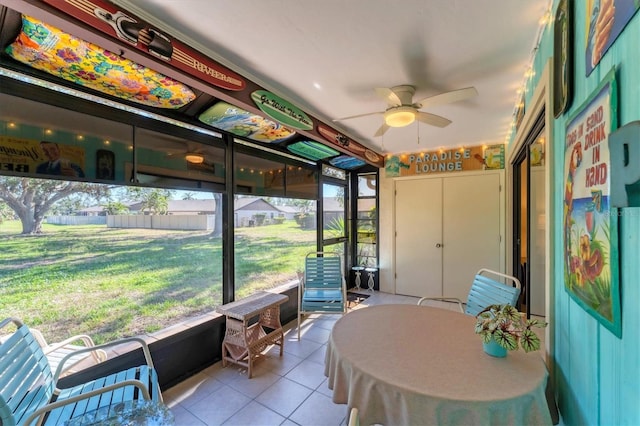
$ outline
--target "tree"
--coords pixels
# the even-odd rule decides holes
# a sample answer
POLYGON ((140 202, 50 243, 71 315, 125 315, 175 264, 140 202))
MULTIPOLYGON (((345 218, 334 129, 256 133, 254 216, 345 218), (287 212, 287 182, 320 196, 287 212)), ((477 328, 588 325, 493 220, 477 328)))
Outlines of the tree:
POLYGON ((103 196, 109 191, 108 186, 78 182, 36 179, 21 177, 0 177, 0 198, 15 212, 22 224, 22 234, 36 234, 41 233, 41 226, 45 216, 55 203, 74 194, 88 194, 98 198, 103 196))
POLYGON ((125 204, 121 202, 117 201, 110 201, 104 206, 104 211, 109 215, 118 215, 127 214, 129 211, 129 207, 125 204))
POLYGON ((15 218, 15 214, 13 210, 4 202, 0 202, 0 223, 1 223, 5 220, 10 220, 15 218))
POLYGON ((133 201, 139 201, 142 203, 141 212, 146 210, 149 214, 166 215, 168 212, 168 203, 173 194, 171 190, 156 188, 128 187, 125 188, 126 194, 126 198, 133 201))

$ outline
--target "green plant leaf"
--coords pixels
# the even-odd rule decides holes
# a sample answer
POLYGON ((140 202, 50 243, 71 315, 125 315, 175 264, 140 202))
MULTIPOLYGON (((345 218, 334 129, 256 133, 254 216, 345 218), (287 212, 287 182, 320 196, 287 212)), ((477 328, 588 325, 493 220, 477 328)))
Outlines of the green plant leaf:
POLYGON ((538 336, 531 330, 527 329, 528 330, 524 330, 520 338, 520 343, 525 352, 528 352, 538 350, 541 342, 538 336))
POLYGON ((513 335, 502 330, 497 330, 494 334, 494 338, 497 343, 504 348, 508 350, 514 350, 518 348, 518 342, 516 336, 513 335))

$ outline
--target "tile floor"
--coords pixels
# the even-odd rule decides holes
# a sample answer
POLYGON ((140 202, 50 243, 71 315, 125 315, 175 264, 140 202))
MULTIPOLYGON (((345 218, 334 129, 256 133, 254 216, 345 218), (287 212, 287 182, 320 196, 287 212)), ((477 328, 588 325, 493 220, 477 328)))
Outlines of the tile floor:
MULTIPOLYGON (((279 346, 268 351, 264 357, 255 363, 253 378, 248 380, 245 369, 230 363, 225 369, 220 362, 162 393, 164 400, 174 414, 177 426, 222 425, 345 425, 347 421, 347 405, 333 403, 324 372, 324 357, 327 341, 333 324, 339 319, 340 315, 322 315, 303 322, 301 341, 297 340, 296 320, 285 326, 285 341, 283 358, 278 357, 279 346)), ((404 303, 415 304, 418 298, 394 295, 375 292, 353 309, 384 303, 404 303)))
MULTIPOLYGON (((225 369, 220 362, 162 393, 164 399, 174 415, 177 426, 224 425, 302 425, 347 425, 347 405, 332 403, 332 392, 328 387, 324 371, 324 355, 331 328, 341 315, 315 315, 303 323, 301 341, 297 340, 296 320, 285 325, 285 343, 283 356, 279 357, 279 347, 272 347, 265 356, 254 364, 254 374, 252 379, 247 379, 246 369, 230 363, 225 369)), ((352 309, 358 309, 378 304, 401 303, 415 304, 419 298, 375 292, 352 309)), ((431 301, 429 305, 455 310, 459 309, 457 304, 431 301)))

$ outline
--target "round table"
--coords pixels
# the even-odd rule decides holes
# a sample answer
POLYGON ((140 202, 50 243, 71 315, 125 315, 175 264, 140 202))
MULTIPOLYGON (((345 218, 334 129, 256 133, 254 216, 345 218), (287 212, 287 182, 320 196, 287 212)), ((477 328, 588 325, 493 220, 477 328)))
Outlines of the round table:
POLYGON ((333 401, 358 408, 361 424, 410 425, 423 424, 552 424, 545 396, 545 388, 548 375, 545 365, 539 353, 509 352, 506 358, 494 358, 484 353, 480 337, 474 333, 475 318, 450 310, 414 305, 380 305, 352 311, 337 321, 331 333, 326 353, 325 368, 329 388, 333 390, 333 401))

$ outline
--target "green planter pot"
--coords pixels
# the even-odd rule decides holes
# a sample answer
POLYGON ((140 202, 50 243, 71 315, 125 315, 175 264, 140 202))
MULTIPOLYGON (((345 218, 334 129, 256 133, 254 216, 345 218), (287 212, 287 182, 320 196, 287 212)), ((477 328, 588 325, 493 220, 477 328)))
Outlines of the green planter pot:
POLYGON ((483 341, 483 347, 485 352, 490 355, 496 357, 506 357, 507 353, 507 349, 499 345, 496 341, 492 339, 489 343, 484 343, 483 341))

